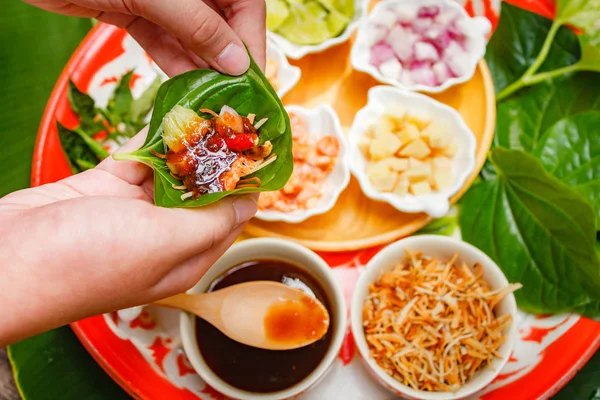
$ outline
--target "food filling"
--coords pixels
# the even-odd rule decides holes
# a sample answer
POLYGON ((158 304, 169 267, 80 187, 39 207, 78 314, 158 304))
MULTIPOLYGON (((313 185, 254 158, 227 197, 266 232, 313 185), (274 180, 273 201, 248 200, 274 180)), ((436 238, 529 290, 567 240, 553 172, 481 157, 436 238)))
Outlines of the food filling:
POLYGON ((512 322, 511 314, 497 316, 495 308, 504 296, 522 287, 517 283, 493 291, 482 278, 482 268, 479 263, 471 267, 464 263, 457 262, 457 255, 446 261, 426 257, 421 252, 408 252, 407 258, 381 277, 369 287, 369 293, 363 307, 363 323, 365 336, 370 350, 370 355, 385 372, 402 383, 418 390, 433 391, 456 391, 470 379, 475 373, 491 363, 494 358, 500 358, 499 349, 507 339, 506 332, 512 322))
POLYGON ((163 118, 163 139, 168 148, 166 155, 153 152, 155 156, 166 159, 166 163, 173 177, 183 182, 173 187, 183 191, 182 200, 190 198, 195 199, 205 194, 232 190, 237 188, 261 186, 260 178, 242 179, 276 160, 276 155, 272 154, 272 144, 266 140, 261 146, 259 129, 266 121, 266 118, 255 123, 255 115, 251 114, 246 117, 239 115, 232 107, 224 106, 218 115, 213 110, 201 109, 200 111, 211 116, 208 120, 201 117, 192 110, 177 105, 163 118))
POLYGON ((398 81, 408 86, 418 84, 433 87, 441 85, 450 78, 467 75, 471 69, 472 59, 470 55, 472 45, 470 20, 453 7, 446 5, 424 5, 415 9, 413 4, 399 2, 396 7, 392 6, 368 27, 368 42, 370 46, 370 62, 384 76, 398 81))
POLYGON ((416 115, 397 105, 393 105, 386 109, 380 119, 370 127, 359 143, 360 149, 367 161, 366 173, 373 186, 377 191, 393 193, 399 196, 410 194, 417 196, 447 190, 454 184, 453 161, 458 149, 453 137, 444 124, 416 115))
POLYGON ((339 140, 334 136, 329 135, 318 138, 311 136, 305 121, 297 115, 289 113, 292 131, 294 162, 294 171, 288 183, 279 191, 262 193, 258 201, 259 209, 264 210, 274 210, 282 212, 291 212, 299 210, 313 208, 328 188, 326 180, 336 164, 339 151, 339 140))

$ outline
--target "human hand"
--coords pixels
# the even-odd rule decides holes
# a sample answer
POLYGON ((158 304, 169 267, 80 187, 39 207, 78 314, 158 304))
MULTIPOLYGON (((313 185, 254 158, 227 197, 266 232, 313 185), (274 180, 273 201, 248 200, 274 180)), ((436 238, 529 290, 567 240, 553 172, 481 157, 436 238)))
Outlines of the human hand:
MULTIPOLYGON (((213 205, 197 209, 169 209, 153 206, 152 170, 141 164, 108 158, 95 168, 52 184, 15 192, 0 199, 0 291, 2 298, 0 309, 0 347, 31 335, 93 315, 147 303, 185 291, 195 284, 205 272, 235 240, 243 228, 243 224, 253 216, 258 208, 254 196, 230 196, 213 205)), ((136 150, 144 140, 144 131, 127 143, 121 151, 126 152, 136 150)))
POLYGON ((265 64, 266 26, 266 8, 264 0, 180 0, 176 2, 161 0, 23 0, 44 10, 72 16, 93 18, 126 29, 131 35, 148 53, 167 75, 172 76, 190 70, 209 66, 224 73, 235 75, 243 74, 249 68, 249 58, 242 41, 246 44, 259 66, 264 69, 265 64))

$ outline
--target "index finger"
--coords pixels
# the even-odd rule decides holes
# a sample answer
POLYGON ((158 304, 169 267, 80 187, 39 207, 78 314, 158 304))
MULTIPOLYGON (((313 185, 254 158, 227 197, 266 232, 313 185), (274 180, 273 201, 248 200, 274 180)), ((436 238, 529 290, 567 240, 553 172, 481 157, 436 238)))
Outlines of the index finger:
POLYGON ((214 0, 217 5, 223 10, 223 13, 229 25, 238 35, 247 46, 252 56, 263 71, 266 63, 266 2, 263 0, 214 0))

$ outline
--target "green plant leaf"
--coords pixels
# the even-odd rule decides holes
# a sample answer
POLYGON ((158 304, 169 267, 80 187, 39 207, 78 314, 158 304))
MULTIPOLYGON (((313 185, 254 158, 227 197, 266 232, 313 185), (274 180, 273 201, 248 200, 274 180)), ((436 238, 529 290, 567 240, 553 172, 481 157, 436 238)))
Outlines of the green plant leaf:
POLYGON ((147 138, 142 148, 133 153, 114 155, 115 159, 137 160, 153 168, 155 173, 155 203, 160 206, 169 207, 197 207, 210 204, 228 195, 264 191, 272 191, 281 189, 290 177, 293 167, 291 130, 289 117, 276 93, 253 59, 250 68, 246 73, 240 76, 229 76, 207 69, 190 71, 170 79, 160 86, 155 102, 147 138), (250 176, 260 178, 261 186, 257 188, 247 188, 204 195, 195 200, 181 201, 182 192, 171 187, 182 183, 171 176, 164 160, 153 155, 149 149, 162 154, 166 151, 162 139, 162 119, 176 104, 196 111, 203 108, 219 111, 224 104, 230 106, 243 115, 254 113, 259 119, 268 118, 267 122, 260 128, 260 136, 261 144, 268 140, 273 144, 273 153, 277 155, 276 161, 250 176))
POLYGON ((496 179, 481 182, 473 186, 462 199, 459 221, 463 239, 479 247, 497 262, 511 282, 521 282, 524 289, 515 293, 519 306, 526 311, 536 313, 554 313, 577 309, 598 318, 600 295, 600 261, 595 249, 596 243, 595 214, 591 205, 572 189, 547 173, 536 158, 521 151, 497 148, 492 151, 491 159, 497 171, 496 179))
POLYGON ((130 88, 130 82, 134 71, 129 71, 120 78, 112 95, 107 104, 107 111, 113 115, 118 117, 119 121, 110 120, 113 125, 128 118, 133 101, 133 97, 130 88))
MULTIPOLYGON (((579 39, 581 47, 581 59, 577 64, 580 69, 585 70, 600 71, 600 31, 597 31, 592 34, 588 33, 579 36, 579 39)), ((597 18, 600 18, 599 14, 597 18)))
POLYGON ((76 85, 69 78, 68 89, 68 96, 71 107, 74 112, 81 118, 88 118, 92 119, 96 116, 95 101, 88 94, 84 93, 78 89, 76 85))
POLYGON ((431 234, 436 234, 446 236, 452 236, 458 226, 458 215, 455 211, 454 213, 434 220, 430 223, 415 233, 414 235, 431 234))
POLYGON ((596 31, 598 28, 597 24, 600 18, 600 0, 556 0, 556 14, 555 18, 558 23, 572 25, 587 32, 596 31))
POLYGON ((538 84, 521 90, 506 100, 497 104, 496 133, 493 145, 513 149, 521 149, 530 152, 536 148, 543 133, 559 119, 591 110, 600 110, 600 74, 589 72, 579 72, 568 78, 564 78, 538 84))
POLYGON ((600 136, 597 131, 600 126, 600 111, 592 111, 560 120, 545 132, 534 153, 539 158, 546 170, 566 184, 572 187, 589 200, 596 210, 597 230, 600 225, 600 136))
MULTIPOLYGON (((537 59, 552 25, 551 20, 512 5, 506 2, 502 3, 500 22, 488 44, 485 57, 493 79, 496 92, 499 93, 505 88, 519 79, 537 59)), ((580 57, 578 41, 576 35, 569 29, 561 27, 558 31, 549 51, 547 58, 541 66, 539 71, 548 71, 574 64, 580 57)))
POLYGON ((161 84, 161 80, 158 76, 145 91, 141 94, 139 98, 133 100, 131 104, 129 115, 129 120, 136 122, 142 121, 145 117, 151 110, 153 105, 159 88, 161 84))
POLYGON ((25 340, 8 347, 8 355, 13 367, 16 383, 24 400, 102 400, 106 399, 115 400, 127 400, 131 399, 100 367, 85 350, 68 327, 62 327, 25 340))
POLYGON ((57 122, 58 133, 61 146, 69 163, 71 170, 74 174, 93 167, 109 155, 106 149, 103 148, 102 145, 89 136, 80 129, 71 130, 66 128, 61 124, 57 122))

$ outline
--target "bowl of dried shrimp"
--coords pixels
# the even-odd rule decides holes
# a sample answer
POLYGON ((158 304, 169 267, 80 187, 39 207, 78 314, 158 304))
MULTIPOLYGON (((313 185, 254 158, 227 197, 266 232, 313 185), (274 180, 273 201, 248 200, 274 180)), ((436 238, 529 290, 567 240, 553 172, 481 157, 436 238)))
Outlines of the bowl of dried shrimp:
POLYGON ((498 266, 480 250, 469 244, 456 239, 435 235, 423 235, 402 239, 385 248, 370 261, 357 283, 351 303, 351 328, 359 351, 369 371, 381 384, 403 398, 433 400, 465 398, 484 388, 497 376, 510 357, 517 335, 517 308, 513 292, 522 286, 517 283, 510 284, 498 266))
POLYGON ((292 130, 294 163, 294 172, 285 187, 278 191, 261 193, 258 203, 259 207, 256 217, 268 221, 281 221, 291 223, 299 223, 313 216, 325 213, 334 206, 339 196, 349 183, 350 177, 349 158, 350 154, 337 113, 328 105, 321 105, 312 109, 291 105, 286 107, 290 117, 292 130))

